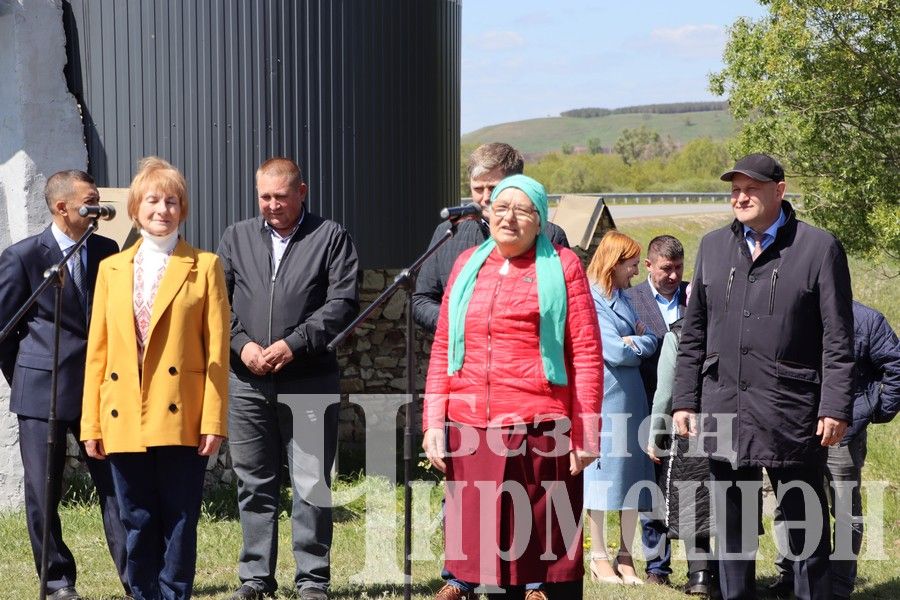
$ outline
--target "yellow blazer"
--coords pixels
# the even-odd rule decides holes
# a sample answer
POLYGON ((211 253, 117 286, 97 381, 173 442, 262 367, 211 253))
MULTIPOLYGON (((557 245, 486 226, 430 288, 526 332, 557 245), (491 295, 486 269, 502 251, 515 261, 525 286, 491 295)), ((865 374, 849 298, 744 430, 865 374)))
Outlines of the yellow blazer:
POLYGON ((222 266, 215 254, 196 249, 180 239, 169 261, 155 297, 143 362, 139 365, 133 306, 133 261, 141 242, 101 262, 96 283, 88 340, 81 431, 81 440, 102 439, 106 453, 146 451, 146 447, 172 445, 198 446, 200 434, 226 435, 230 336, 230 310, 222 266))

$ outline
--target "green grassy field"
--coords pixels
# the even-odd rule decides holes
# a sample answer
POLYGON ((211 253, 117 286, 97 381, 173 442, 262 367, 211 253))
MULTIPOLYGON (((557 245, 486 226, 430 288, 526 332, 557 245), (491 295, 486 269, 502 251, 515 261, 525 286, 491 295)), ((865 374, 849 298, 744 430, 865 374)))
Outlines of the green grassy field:
MULTIPOLYGON (((396 582, 402 567, 402 514, 400 490, 373 478, 340 482, 335 488, 342 494, 352 494, 352 489, 369 493, 336 510, 333 552, 333 598, 345 599, 402 598, 402 588, 396 582)), ((900 419, 890 424, 870 427, 868 457, 863 477, 866 482, 880 482, 885 487, 881 501, 877 495, 866 494, 867 515, 881 509, 884 518, 867 524, 867 541, 864 547, 856 598, 900 599, 900 492, 900 463, 897 459, 900 419), (880 537, 880 546, 869 542, 880 537)), ((205 600, 225 598, 237 586, 236 563, 241 538, 233 490, 221 490, 207 501, 199 529, 199 556, 194 597, 205 600)), ((61 512, 65 537, 79 564, 78 589, 90 600, 120 598, 112 563, 105 548, 98 509, 76 490, 70 493, 61 512)), ((0 599, 35 598, 38 584, 26 531, 23 511, 0 514, 0 599)), ((428 600, 439 587, 441 536, 434 533, 441 489, 436 487, 416 494, 419 520, 414 521, 413 589, 416 600, 428 600)), ((621 219, 618 227, 644 244, 652 237, 663 232, 677 235, 685 244, 690 266, 701 234, 728 221, 724 217, 693 216, 662 219, 621 219)), ((882 310, 897 329, 899 317, 889 281, 876 280, 865 263, 851 259, 855 293, 863 301, 882 310)), ((585 599, 648 598, 652 600, 673 600, 686 598, 678 590, 667 588, 609 588, 585 581, 585 599)), ((282 511, 280 522, 280 551, 278 573, 282 598, 290 598, 293 569, 287 513, 282 511)), ((768 515, 758 563, 758 584, 763 586, 774 578, 771 519, 768 515)), ((674 583, 684 584, 686 567, 679 542, 675 545, 674 583)), ((617 531, 609 531, 608 540, 618 540, 617 531)), ((282 507, 288 506, 286 493, 282 507)))
MULTIPOLYGON (((337 511, 332 559, 333 569, 332 597, 344 599, 402 598, 402 587, 396 582, 402 569, 401 550, 402 510, 398 491, 393 498, 396 518, 372 517, 360 500, 337 511), (367 543, 367 527, 374 527, 376 532, 367 543)), ((863 550, 879 557, 860 561, 860 579, 855 598, 891 599, 900 597, 896 566, 900 556, 900 507, 898 503, 897 484, 900 471, 890 450, 900 432, 900 425, 893 423, 870 430, 869 455, 864 477, 868 481, 882 480, 888 485, 884 498, 883 552, 875 552, 868 544, 863 550)), ((79 565, 78 589, 89 600, 110 600, 121 597, 111 561, 106 551, 97 506, 85 503, 69 502, 61 511, 65 537, 79 565)), ((240 527, 233 513, 229 514, 205 514, 200 523, 198 544, 199 552, 194 597, 205 600, 222 599, 237 587, 236 562, 240 544, 240 527)), ((0 597, 8 600, 36 597, 37 584, 23 514, 15 511, 0 516, 0 534, 4 542, 0 548, 0 597)), ((422 560, 421 549, 413 563, 413 597, 417 600, 429 600, 440 586, 440 535, 424 540, 414 528, 414 543, 425 546, 433 558, 422 560)), ((652 600, 675 600, 686 597, 675 589, 643 586, 635 589, 611 588, 586 581, 584 598, 589 599, 648 598, 652 600)), ((292 598, 293 561, 290 552, 289 522, 284 511, 280 519, 280 555, 278 560, 279 598, 292 598)), ((774 547, 771 540, 771 518, 767 517, 758 563, 758 584, 763 586, 774 578, 774 547)), ((676 542, 672 582, 681 586, 686 581, 682 546, 676 542)), ((436 515, 440 487, 431 494, 430 512, 436 515)), ((615 524, 607 538, 618 539, 615 524)))
POLYGON ((559 151, 564 144, 586 147, 589 139, 599 138, 603 147, 611 148, 623 129, 632 129, 644 125, 660 133, 663 137, 670 136, 677 142, 682 143, 701 137, 723 140, 733 135, 736 129, 735 123, 728 111, 707 111, 701 112, 670 114, 617 114, 591 118, 551 117, 526 120, 493 125, 462 135, 462 144, 477 144, 501 140, 528 154, 541 154, 559 151))

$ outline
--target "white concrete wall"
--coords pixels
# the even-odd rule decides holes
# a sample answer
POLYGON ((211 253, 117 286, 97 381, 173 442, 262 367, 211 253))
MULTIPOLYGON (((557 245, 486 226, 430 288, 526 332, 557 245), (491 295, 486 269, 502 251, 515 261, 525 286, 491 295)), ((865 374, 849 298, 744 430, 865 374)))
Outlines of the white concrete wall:
MULTIPOLYGON (((61 2, 57 0, 0 0, 0 248, 40 231, 50 221, 43 195, 43 188, 48 176, 62 169, 87 169, 87 156, 79 106, 67 89, 63 71, 66 58, 61 2)), ((22 469, 19 457, 15 416, 8 412, 9 389, 0 377, 0 508, 20 507, 22 500, 22 469)))

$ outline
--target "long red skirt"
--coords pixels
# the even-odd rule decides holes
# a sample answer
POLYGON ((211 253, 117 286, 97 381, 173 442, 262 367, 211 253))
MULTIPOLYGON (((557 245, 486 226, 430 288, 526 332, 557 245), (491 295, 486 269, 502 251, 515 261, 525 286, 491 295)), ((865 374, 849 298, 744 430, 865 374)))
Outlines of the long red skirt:
POLYGON ((485 429, 456 424, 449 426, 445 518, 445 567, 457 580, 488 585, 521 585, 540 582, 553 583, 580 580, 584 573, 583 565, 582 516, 583 486, 581 474, 573 478, 569 472, 569 438, 564 433, 554 437, 555 423, 550 422, 535 426, 485 429))

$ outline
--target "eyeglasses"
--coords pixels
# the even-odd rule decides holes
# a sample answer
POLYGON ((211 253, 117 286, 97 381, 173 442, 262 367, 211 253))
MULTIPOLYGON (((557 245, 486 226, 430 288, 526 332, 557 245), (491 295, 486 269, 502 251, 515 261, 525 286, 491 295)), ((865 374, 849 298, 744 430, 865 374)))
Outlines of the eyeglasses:
POLYGON ((512 213, 514 218, 518 220, 531 220, 535 216, 537 212, 534 208, 521 205, 517 205, 513 206, 504 204, 491 204, 490 209, 492 214, 501 219, 505 218, 508 213, 512 213))

